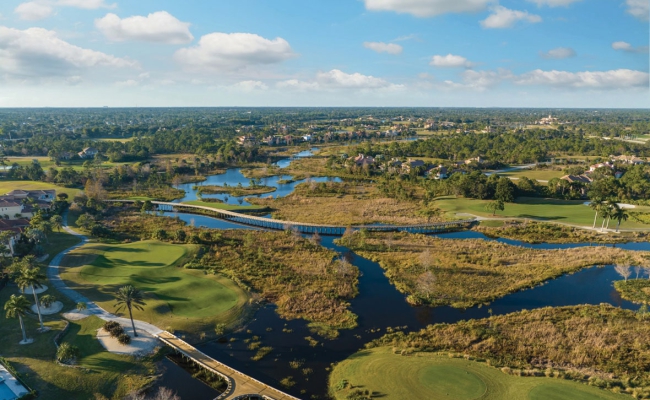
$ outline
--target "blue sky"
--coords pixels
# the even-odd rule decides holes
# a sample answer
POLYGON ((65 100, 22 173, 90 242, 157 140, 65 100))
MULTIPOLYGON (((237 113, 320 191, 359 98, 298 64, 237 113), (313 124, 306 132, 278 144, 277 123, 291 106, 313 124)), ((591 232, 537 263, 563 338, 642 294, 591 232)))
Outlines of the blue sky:
POLYGON ((648 69, 648 0, 239 0, 235 1, 161 0, 3 0, 0 6, 0 106, 320 106, 649 107, 648 69))

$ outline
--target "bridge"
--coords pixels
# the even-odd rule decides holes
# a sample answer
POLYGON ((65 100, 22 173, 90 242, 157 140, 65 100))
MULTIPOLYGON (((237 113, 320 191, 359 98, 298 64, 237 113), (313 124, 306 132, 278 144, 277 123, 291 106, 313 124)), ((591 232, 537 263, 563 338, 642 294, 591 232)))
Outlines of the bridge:
MULTIPOLYGON (((275 230, 294 230, 304 234, 313 234, 341 236, 349 227, 276 220, 203 206, 178 203, 151 201, 159 211, 195 212, 199 211, 203 214, 211 214, 219 218, 242 224, 275 230)), ((350 227, 355 230, 360 230, 364 229, 373 232, 402 232, 426 234, 446 232, 469 228, 472 224, 477 223, 475 219, 462 220, 412 225, 357 225, 350 227)))
POLYGON ((216 400, 233 400, 258 397, 267 400, 299 400, 299 399, 265 384, 219 362, 206 355, 169 332, 164 331, 156 335, 161 341, 173 349, 190 359, 203 368, 223 378, 228 384, 227 388, 216 400))

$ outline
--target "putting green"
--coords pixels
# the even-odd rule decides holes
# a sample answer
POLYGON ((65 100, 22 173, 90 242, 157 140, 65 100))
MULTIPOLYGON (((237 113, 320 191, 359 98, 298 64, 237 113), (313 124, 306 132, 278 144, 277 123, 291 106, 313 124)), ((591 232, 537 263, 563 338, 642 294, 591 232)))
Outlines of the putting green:
POLYGON ((330 394, 334 399, 343 400, 356 390, 372 391, 374 395, 385 400, 397 399, 502 400, 518 399, 541 400, 622 400, 630 397, 602 390, 576 382, 543 377, 518 377, 506 374, 497 369, 482 363, 440 355, 423 353, 406 356, 394 354, 390 348, 383 347, 358 352, 335 366, 330 375, 330 394))
POLYGON ((85 246, 67 256, 62 263, 67 267, 61 275, 70 287, 81 292, 89 298, 111 312, 115 312, 114 295, 118 288, 125 285, 132 285, 146 293, 146 305, 144 311, 134 311, 134 317, 153 323, 164 328, 170 326, 180 329, 192 329, 187 324, 198 321, 192 319, 204 320, 202 325, 231 320, 239 314, 246 303, 248 298, 247 294, 226 277, 209 275, 202 271, 182 269, 178 267, 187 254, 195 251, 196 247, 192 245, 177 245, 153 241, 144 241, 135 243, 106 245, 102 244, 93 244, 85 246))

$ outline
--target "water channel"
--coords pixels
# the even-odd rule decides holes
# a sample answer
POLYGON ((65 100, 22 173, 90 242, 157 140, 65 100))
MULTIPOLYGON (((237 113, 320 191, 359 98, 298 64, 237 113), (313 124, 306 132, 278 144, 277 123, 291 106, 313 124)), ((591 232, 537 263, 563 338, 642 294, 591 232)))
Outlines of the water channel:
MULTIPOLYGON (((548 306, 560 306, 607 303, 627 309, 638 309, 637 305, 621 299, 613 287, 613 282, 621 279, 611 266, 586 268, 576 273, 560 277, 540 286, 508 295, 491 303, 489 307, 479 306, 464 310, 447 307, 413 307, 407 304, 405 297, 392 286, 378 264, 352 253, 349 249, 336 245, 333 237, 323 237, 322 245, 350 257, 352 263, 360 269, 359 295, 350 301, 350 310, 358 316, 358 327, 351 330, 342 330, 339 337, 333 340, 324 339, 312 333, 304 320, 285 321, 277 315, 273 305, 266 305, 256 312, 253 319, 244 330, 229 336, 233 341, 226 343, 212 342, 198 346, 200 350, 222 362, 268 384, 273 385, 303 399, 316 398, 327 398, 327 378, 331 365, 346 358, 363 347, 364 344, 385 334, 388 327, 402 327, 406 331, 419 330, 433 323, 451 323, 467 319, 488 317, 489 308, 495 315, 548 306), (244 340, 258 335, 263 346, 272 346, 272 352, 258 362, 250 359, 257 351, 250 350, 244 340), (283 388, 278 381, 289 376, 297 383, 289 389, 283 388), (310 344, 305 337, 310 337, 318 341, 317 345, 310 344), (290 362, 298 362, 299 368, 292 368, 290 362)), ((165 360, 165 370, 161 384, 178 392, 182 399, 213 399, 217 393, 195 381, 184 371, 165 360)), ((214 229, 254 229, 215 218, 188 214, 165 213, 180 218, 185 222, 214 229)), ((496 239, 508 244, 540 249, 574 248, 591 245, 587 243, 573 244, 528 244, 513 240, 496 239)), ((473 238, 492 240, 477 232, 457 232, 436 236, 449 239, 468 239, 473 238)), ((631 250, 650 250, 650 243, 629 243, 615 246, 631 250)))

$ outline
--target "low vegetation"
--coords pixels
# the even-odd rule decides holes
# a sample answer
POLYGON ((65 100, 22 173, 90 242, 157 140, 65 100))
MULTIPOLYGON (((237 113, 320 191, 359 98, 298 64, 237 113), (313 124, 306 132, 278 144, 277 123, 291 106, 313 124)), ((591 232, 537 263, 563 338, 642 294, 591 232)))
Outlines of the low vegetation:
POLYGON ((555 277, 578 270, 586 266, 624 263, 647 264, 650 259, 650 252, 633 252, 610 247, 587 247, 565 250, 538 250, 519 247, 492 241, 476 240, 454 240, 404 233, 390 234, 368 233, 364 231, 358 231, 339 239, 340 243, 347 245, 360 255, 380 263, 387 276, 397 289, 408 296, 407 300, 413 304, 446 305, 462 308, 488 302, 513 292, 540 284, 555 277))
MULTIPOLYGON (((544 375, 579 381, 594 386, 631 394, 638 398, 650 398, 650 353, 647 344, 650 339, 650 326, 634 312, 603 304, 599 306, 550 307, 476 320, 463 321, 453 324, 434 324, 420 331, 407 334, 400 332, 389 334, 369 344, 368 348, 388 346, 401 355, 442 352, 486 361, 489 365, 500 368, 504 372, 516 375, 533 376, 544 375)), ((359 362, 365 362, 361 356, 359 362)))
POLYGON ((225 193, 235 197, 239 197, 251 195, 256 195, 270 193, 275 191, 277 189, 275 187, 265 186, 250 186, 246 187, 242 186, 230 186, 208 185, 203 186, 194 186, 193 189, 197 190, 201 194, 221 194, 225 193))
POLYGON ((298 185, 294 193, 286 197, 277 199, 263 198, 252 198, 247 200, 254 204, 271 208, 273 217, 282 220, 301 222, 344 226, 379 223, 407 225, 425 223, 436 220, 437 211, 424 206, 416 201, 401 201, 395 198, 381 194, 374 186, 362 184, 326 182, 320 183, 310 182, 298 185), (322 210, 329 210, 325 214, 322 210))
POLYGON ((495 238, 499 237, 517 240, 529 243, 618 243, 644 241, 648 241, 649 237, 648 233, 644 232, 624 232, 614 235, 595 232, 568 226, 546 223, 534 222, 502 221, 485 221, 487 224, 482 223, 472 229, 485 234, 489 237, 495 238), (499 222, 498 226, 492 226, 491 222, 499 222))
MULTIPOLYGON (((650 305, 650 279, 631 279, 629 280, 618 281, 613 284, 623 299, 639 304, 650 305)), ((648 313, 646 309, 644 313, 648 313)))

